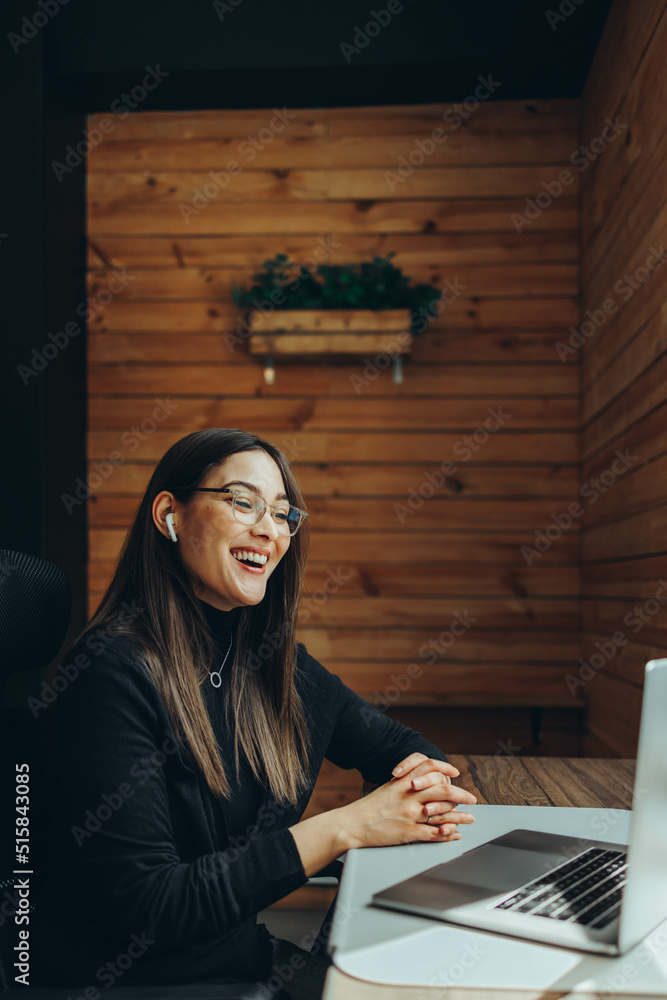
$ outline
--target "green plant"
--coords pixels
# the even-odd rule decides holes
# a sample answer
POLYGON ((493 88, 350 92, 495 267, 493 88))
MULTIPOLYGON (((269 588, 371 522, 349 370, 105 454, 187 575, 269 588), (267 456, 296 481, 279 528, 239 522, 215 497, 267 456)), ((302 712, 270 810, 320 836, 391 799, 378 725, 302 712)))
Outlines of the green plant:
POLYGON ((409 279, 390 261, 396 254, 392 251, 385 257, 375 256, 372 261, 359 264, 335 265, 318 265, 315 271, 290 261, 287 255, 281 254, 264 262, 262 270, 253 275, 254 283, 246 290, 234 281, 232 296, 238 308, 252 308, 262 304, 269 304, 278 309, 365 309, 369 310, 410 309, 412 333, 421 333, 425 326, 424 317, 437 315, 434 306, 441 294, 439 288, 426 284, 409 285, 409 279))

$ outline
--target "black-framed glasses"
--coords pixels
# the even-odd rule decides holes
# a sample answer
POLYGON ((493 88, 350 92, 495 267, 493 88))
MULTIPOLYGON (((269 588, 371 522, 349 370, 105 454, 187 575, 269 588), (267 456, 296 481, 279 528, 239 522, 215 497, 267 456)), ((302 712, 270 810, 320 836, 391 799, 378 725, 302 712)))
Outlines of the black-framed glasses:
POLYGON ((307 512, 282 500, 275 504, 269 504, 261 497, 255 494, 242 492, 234 489, 203 487, 173 487, 174 490, 185 489, 216 494, 226 502, 231 503, 233 516, 237 521, 247 524, 256 524, 263 518, 267 508, 271 510, 272 518, 280 533, 294 536, 305 518, 309 516, 307 512), (223 497, 222 494, 230 494, 230 497, 223 497))

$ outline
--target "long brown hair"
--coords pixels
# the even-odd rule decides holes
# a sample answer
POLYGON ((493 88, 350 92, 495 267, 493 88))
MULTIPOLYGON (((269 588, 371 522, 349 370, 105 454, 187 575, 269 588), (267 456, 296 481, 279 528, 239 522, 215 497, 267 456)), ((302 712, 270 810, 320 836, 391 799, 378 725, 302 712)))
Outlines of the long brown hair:
MULTIPOLYGON (((175 487, 198 485, 217 467, 234 453, 263 449, 279 466, 290 503, 305 510, 305 502, 287 460, 276 445, 237 429, 211 428, 187 435, 170 447, 155 469, 122 548, 115 574, 98 608, 78 640, 99 629, 137 640, 151 675, 164 702, 180 743, 187 747, 214 795, 229 796, 230 788, 201 691, 216 650, 194 588, 181 562, 177 547, 157 530, 151 514, 154 496, 166 489, 187 506, 195 492, 175 487), (129 617, 126 609, 135 601, 144 611, 129 617)), ((295 803, 308 778, 308 735, 303 708, 293 679, 296 653, 295 629, 309 539, 306 519, 268 581, 265 597, 258 605, 241 607, 235 638, 235 653, 228 684, 224 691, 226 714, 234 732, 235 764, 238 774, 239 754, 243 751, 255 776, 279 801, 295 803)))

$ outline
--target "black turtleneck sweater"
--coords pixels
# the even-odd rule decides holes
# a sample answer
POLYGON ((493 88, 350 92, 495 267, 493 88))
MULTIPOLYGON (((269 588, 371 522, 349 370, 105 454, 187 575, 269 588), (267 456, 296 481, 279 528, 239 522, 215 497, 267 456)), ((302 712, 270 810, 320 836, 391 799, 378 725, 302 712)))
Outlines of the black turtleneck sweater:
MULTIPOLYGON (((390 780, 392 767, 414 750, 444 760, 444 753, 417 734, 376 711, 298 644, 294 678, 302 703, 311 743, 308 758, 310 781, 295 804, 279 802, 254 780, 245 763, 230 800, 213 796, 189 751, 178 744, 166 707, 136 645, 126 637, 109 637, 78 643, 62 665, 76 663, 78 672, 66 674, 50 707, 51 820, 47 882, 30 917, 31 986, 72 987, 193 983, 206 979, 253 981, 270 976, 273 947, 267 928, 256 921, 256 914, 307 882, 302 862, 290 828, 302 819, 324 759, 344 769, 358 768, 365 779, 378 784, 390 780), (133 962, 114 975, 107 969, 129 953, 133 962)), ((206 604, 203 609, 219 648, 212 669, 220 668, 239 612, 224 613, 206 604)), ((230 739, 220 708, 222 690, 204 682, 204 694, 224 761, 232 762, 230 739)))
POLYGON ((216 644, 218 656, 210 668, 217 671, 224 662, 224 667, 221 671, 221 685, 214 688, 209 676, 204 683, 202 691, 216 739, 220 748, 221 757, 232 791, 230 798, 222 799, 221 803, 230 836, 237 837, 255 820, 263 798, 264 788, 255 778, 245 756, 241 753, 238 779, 234 768, 233 735, 229 730, 223 707, 224 694, 235 652, 233 640, 241 609, 237 608, 228 612, 222 611, 205 602, 199 601, 216 644))

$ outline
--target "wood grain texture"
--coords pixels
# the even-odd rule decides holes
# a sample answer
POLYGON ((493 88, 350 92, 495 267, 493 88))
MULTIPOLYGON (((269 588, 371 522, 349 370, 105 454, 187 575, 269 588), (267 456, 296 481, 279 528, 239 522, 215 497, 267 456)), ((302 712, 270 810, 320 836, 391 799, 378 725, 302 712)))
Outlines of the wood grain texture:
MULTIPOLYGON (((562 333, 546 331, 478 331, 449 329, 423 333, 413 345, 413 351, 421 363, 428 362, 465 364, 470 362, 471 349, 474 355, 475 364, 496 363, 510 364, 548 362, 553 365, 556 358, 556 345, 562 338, 562 333)), ((173 363, 194 363, 205 364, 230 359, 230 351, 218 332, 189 333, 186 337, 177 332, 116 331, 112 333, 91 333, 88 340, 88 359, 93 364, 116 362, 173 363)), ((569 366, 573 367, 576 361, 568 361, 569 366)), ((538 375, 542 368, 536 367, 535 371, 538 375)))
MULTIPOLYGON (((578 269, 576 264, 537 264, 456 266, 456 287, 464 292, 466 300, 476 296, 503 297, 508 298, 554 296, 572 297, 578 295, 578 269)), ((205 300, 214 302, 229 301, 232 282, 249 283, 252 277, 252 268, 219 268, 202 266, 181 268, 173 272, 149 268, 133 269, 131 280, 116 294, 119 301, 205 300)), ((409 267, 414 281, 442 286, 453 276, 452 269, 431 264, 416 264, 409 267)), ((253 327, 259 330, 261 324, 264 329, 282 328, 293 310, 280 310, 264 314, 254 312, 253 327)), ((114 289, 115 271, 99 269, 88 273, 88 293, 93 296, 104 288, 114 289)), ((384 310, 371 313, 375 324, 364 328, 405 330, 409 313, 404 313, 400 323, 394 327, 388 320, 388 314, 395 310, 384 310)), ((310 310, 297 310, 302 313, 310 315, 310 310)), ((326 310, 333 313, 339 310, 326 310)))
MULTIPOLYGON (((308 462, 405 463, 426 462, 428 466, 416 477, 410 471, 406 476, 405 491, 412 487, 419 487, 426 471, 441 467, 443 462, 452 461, 457 471, 475 456, 484 457, 485 462, 540 463, 547 454, 553 464, 576 463, 578 458, 578 436, 575 430, 502 430, 491 436, 482 426, 488 412, 481 401, 479 420, 454 432, 427 431, 423 433, 394 431, 385 432, 369 430, 364 434, 351 430, 329 431, 295 431, 282 427, 283 433, 272 433, 254 423, 245 425, 247 429, 258 432, 282 449, 308 462), (479 426, 480 432, 475 440, 474 434, 479 426)), ((89 458, 108 459, 113 452, 121 451, 119 463, 132 455, 144 461, 157 462, 167 449, 184 435, 182 428, 169 431, 155 430, 155 422, 150 415, 156 403, 155 397, 146 407, 143 420, 136 425, 127 423, 125 432, 92 431, 89 443, 89 458)), ((208 426, 221 426, 209 421, 208 426)), ((166 379, 161 385, 168 387, 166 379)))
MULTIPOLYGON (((587 129, 593 129, 584 135, 584 142, 605 134, 603 126, 608 117, 615 118, 616 131, 607 134, 613 137, 608 146, 593 162, 591 174, 587 179, 590 193, 582 220, 582 238, 587 244, 608 213, 621 187, 628 184, 636 185, 634 174, 639 161, 664 132, 664 121, 662 99, 667 83, 667 63, 664 57, 667 46, 667 19, 664 14, 664 3, 654 2, 644 24, 642 38, 643 48, 637 47, 634 67, 629 62, 627 44, 625 38, 622 46, 625 62, 620 72, 617 64, 613 76, 624 78, 625 93, 612 114, 596 118, 594 114, 585 117, 587 129), (648 27, 655 22, 653 31, 648 27)), ((633 30, 637 38, 637 26, 633 30)), ((633 12, 633 22, 637 15, 633 12)))
MULTIPOLYGON (((455 105, 448 103, 423 105, 404 105, 305 109, 294 119, 290 120, 290 134, 308 137, 315 135, 421 135, 439 124, 448 131, 457 129, 455 105)), ((109 135, 109 141, 168 137, 180 139, 205 138, 245 138, 265 125, 276 109, 241 110, 225 109, 173 112, 167 115, 161 112, 147 112, 114 119, 115 127, 109 135)), ((523 101, 495 101, 490 104, 482 104, 466 121, 466 131, 477 133, 496 132, 527 132, 576 131, 579 119, 579 102, 573 98, 523 101)), ((98 127, 104 112, 89 117, 90 127, 98 127)))
MULTIPOLYGON (((578 466, 571 464, 555 466, 546 463, 489 465, 472 461, 444 478, 444 483, 434 483, 435 496, 495 497, 532 498, 542 497, 569 499, 579 486, 578 466)), ((318 497, 381 497, 396 500, 405 499, 406 477, 421 473, 418 463, 409 466, 400 463, 365 466, 362 471, 356 464, 326 463, 309 464, 297 460, 292 464, 303 494, 311 499, 318 497)), ((97 497, 111 494, 141 497, 153 471, 151 464, 142 463, 139 457, 134 463, 128 454, 128 461, 114 468, 112 476, 102 480, 96 490, 97 497)), ((89 475, 94 472, 94 461, 89 463, 89 475)), ((136 420, 142 420, 138 403, 136 420)), ((126 413, 130 404, 128 400, 125 405, 126 413)))
MULTIPOLYGON (((172 444, 191 431, 214 426, 243 427, 271 440, 287 455, 304 490, 313 528, 298 636, 313 654, 374 705, 413 662, 423 668, 402 695, 394 716, 445 740, 445 721, 455 749, 492 751, 510 728, 519 743, 530 744, 530 705, 545 705, 545 744, 551 752, 579 753, 584 699, 571 696, 565 678, 583 653, 579 636, 579 524, 529 566, 520 552, 576 497, 580 484, 580 373, 578 358, 561 361, 556 347, 579 322, 578 176, 553 205, 519 231, 514 221, 577 150, 579 102, 569 100, 488 102, 461 127, 452 125, 450 105, 340 109, 292 109, 282 128, 276 109, 136 113, 120 121, 88 158, 88 368, 89 598, 94 610, 111 578, 122 540, 156 463, 172 444), (232 282, 247 283, 266 259, 283 252, 300 265, 359 263, 390 252, 411 280, 442 288, 446 304, 412 345, 402 384, 394 384, 385 362, 397 330, 382 328, 383 340, 354 361, 277 363, 276 383, 269 387, 249 350, 248 327, 232 301, 232 282), (421 165, 396 177, 400 163, 438 126, 447 137, 421 165), (447 635, 457 613, 476 618, 450 649, 447 635), (330 578, 342 573, 346 579, 332 596, 325 592, 330 578)), ((310 809, 332 808, 356 793, 348 779, 328 767, 320 777, 310 809)), ((282 318, 272 311, 264 322, 267 334, 282 318)))
MULTIPOLYGON (((158 362, 141 366, 127 364, 89 365, 88 379, 91 411, 97 405, 95 397, 114 396, 142 397, 161 393, 168 397, 203 396, 198 406, 215 407, 229 397, 255 396, 257 400, 280 397, 305 398, 324 397, 321 406, 327 406, 326 397, 343 396, 355 401, 357 409, 361 409, 365 400, 378 396, 399 398, 427 395, 440 399, 452 396, 489 397, 494 400, 512 397, 574 396, 577 392, 578 370, 572 366, 527 364, 499 366, 474 362, 451 365, 424 364, 419 361, 420 341, 416 342, 408 376, 401 385, 394 384, 380 355, 380 366, 375 366, 375 355, 351 365, 288 365, 281 367, 274 386, 264 384, 261 366, 242 356, 231 360, 195 365, 180 364, 177 369, 158 362)), ((116 404, 105 410, 100 426, 126 427, 130 421, 116 404)), ((179 427, 178 421, 190 419, 187 404, 180 398, 173 407, 169 423, 179 427)), ((474 427, 489 416, 487 407, 480 401, 474 427)), ((145 404, 142 418, 150 416, 155 400, 145 404)), ((263 426, 254 419, 253 426, 263 426)), ((214 411, 206 417, 216 417, 214 411)))
POLYGON ((582 348, 582 481, 590 485, 582 521, 582 616, 584 657, 594 665, 594 673, 580 690, 589 703, 585 751, 631 756, 636 751, 645 662, 667 651, 665 562, 667 519, 665 488, 667 445, 664 403, 667 356, 666 259, 662 255, 667 247, 667 114, 662 98, 666 77, 667 3, 640 0, 633 5, 614 2, 585 88, 582 110, 584 139, 598 135, 605 119, 616 116, 623 125, 622 135, 603 150, 582 176, 582 307, 588 319, 607 302, 611 311, 582 348), (626 469, 617 477, 611 471, 620 454, 626 455, 626 469))
POLYGON ((455 783, 474 793, 480 804, 631 809, 635 764, 634 760, 618 760, 612 765, 605 760, 585 759, 560 759, 500 754, 488 757, 451 755, 448 760, 462 773, 455 783))
MULTIPOLYGON (((231 301, 218 301, 214 305, 204 300, 180 302, 125 301, 120 296, 108 302, 99 291, 90 300, 90 311, 95 313, 90 323, 93 330, 102 333, 114 330, 146 330, 194 332, 217 332, 222 334, 239 330, 239 316, 231 301)), ((450 328, 482 329, 507 328, 529 329, 543 328, 564 330, 578 321, 578 311, 575 299, 556 297, 506 299, 493 297, 454 298, 450 295, 451 301, 447 302, 433 329, 450 328)), ((502 255, 506 259, 513 255, 511 251, 502 255)))

